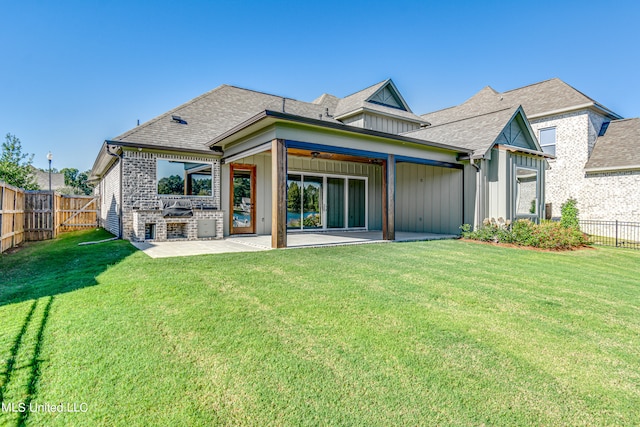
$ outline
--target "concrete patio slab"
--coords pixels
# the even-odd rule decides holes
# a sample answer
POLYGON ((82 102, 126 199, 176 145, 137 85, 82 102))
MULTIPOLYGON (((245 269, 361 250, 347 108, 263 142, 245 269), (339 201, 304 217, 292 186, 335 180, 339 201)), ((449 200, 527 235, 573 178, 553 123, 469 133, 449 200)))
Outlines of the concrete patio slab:
POLYGON ((152 242, 131 242, 134 246, 152 258, 158 258, 212 254, 217 254, 239 252, 250 252, 267 250, 268 248, 253 247, 225 239, 226 240, 190 241, 174 241, 152 242))
MULTIPOLYGON (((247 252, 271 250, 271 235, 250 235, 248 236, 231 236, 221 240, 197 241, 140 242, 132 242, 133 245, 151 257, 156 258, 239 252, 247 252)), ((308 247, 320 247, 358 244, 437 240, 458 238, 460 236, 443 234, 425 233, 396 232, 396 241, 382 240, 382 231, 348 231, 346 232, 290 232, 287 236, 288 249, 308 247)))

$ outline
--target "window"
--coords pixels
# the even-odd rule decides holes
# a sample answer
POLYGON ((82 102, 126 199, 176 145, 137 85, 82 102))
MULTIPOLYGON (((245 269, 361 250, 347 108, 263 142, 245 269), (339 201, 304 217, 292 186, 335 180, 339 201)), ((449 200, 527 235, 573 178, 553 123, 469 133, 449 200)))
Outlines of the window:
POLYGON ((537 195, 538 193, 538 170, 530 169, 520 167, 516 167, 516 216, 538 216, 538 210, 537 195))
POLYGON ((212 196, 212 165, 204 163, 196 163, 168 160, 157 160, 157 191, 159 195, 179 195, 202 196, 212 196))
POLYGON ((556 128, 554 127, 552 128, 540 129, 539 134, 540 144, 543 151, 544 152, 555 156, 556 150, 556 128))

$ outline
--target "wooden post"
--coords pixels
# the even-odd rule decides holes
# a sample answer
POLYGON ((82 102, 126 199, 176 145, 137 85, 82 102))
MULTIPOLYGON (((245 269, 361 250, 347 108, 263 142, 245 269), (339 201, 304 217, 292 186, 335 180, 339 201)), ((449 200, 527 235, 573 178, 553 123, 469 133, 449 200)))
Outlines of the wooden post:
POLYGON ((387 195, 387 161, 383 159, 382 164, 382 217, 382 234, 383 240, 385 240, 388 232, 388 218, 387 195))
POLYGON ((271 152, 272 162, 272 221, 271 234, 272 248, 285 248, 287 245, 287 233, 286 228, 287 208, 286 204, 287 162, 287 152, 284 140, 275 138, 272 142, 271 152))
POLYGON ((395 240, 395 175, 396 165, 394 155, 390 154, 389 153, 387 161, 383 165, 383 180, 382 184, 383 190, 383 240, 395 240))

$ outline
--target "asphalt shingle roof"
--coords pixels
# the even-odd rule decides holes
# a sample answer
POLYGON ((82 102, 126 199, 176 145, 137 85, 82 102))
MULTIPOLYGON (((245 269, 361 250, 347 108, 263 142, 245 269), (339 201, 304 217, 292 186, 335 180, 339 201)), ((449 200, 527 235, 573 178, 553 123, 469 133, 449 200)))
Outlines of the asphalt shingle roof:
POLYGON ((536 116, 553 111, 570 109, 579 106, 583 106, 588 104, 598 106, 606 110, 603 106, 581 92, 559 79, 555 78, 527 86, 499 93, 489 86, 484 88, 461 105, 421 115, 422 118, 433 124, 441 124, 503 108, 521 105, 528 116, 536 116))
POLYGON ((363 108, 370 110, 379 112, 386 115, 392 115, 410 121, 418 123, 423 123, 426 121, 411 111, 407 111, 378 104, 366 101, 379 90, 390 82, 390 78, 353 94, 347 96, 339 100, 335 112, 336 117, 343 116, 363 108))
POLYGON ((604 135, 597 138, 596 143, 589 159, 585 167, 586 170, 595 169, 640 169, 640 118, 634 118, 630 119, 616 120, 610 122, 604 135))
POLYGON ((475 155, 483 154, 487 152, 498 138, 501 132, 507 125, 519 107, 508 107, 499 110, 460 119, 446 123, 428 126, 419 130, 403 133, 402 135, 414 138, 422 139, 427 141, 444 143, 468 149, 473 150, 475 155))
POLYGON ((334 119, 325 115, 325 109, 324 105, 319 105, 226 85, 223 85, 198 97, 131 130, 113 139, 117 141, 198 150, 207 150, 206 143, 219 135, 265 110, 282 111, 304 117, 324 120, 336 123, 341 123, 334 119), (177 123, 171 119, 173 115, 178 116, 188 124, 177 123))

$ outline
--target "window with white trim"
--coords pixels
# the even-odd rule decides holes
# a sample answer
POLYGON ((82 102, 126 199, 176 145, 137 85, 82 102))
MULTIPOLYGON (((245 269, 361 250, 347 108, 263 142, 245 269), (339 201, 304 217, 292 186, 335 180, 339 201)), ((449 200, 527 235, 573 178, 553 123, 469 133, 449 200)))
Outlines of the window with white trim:
POLYGON ((555 156, 556 152, 556 130, 555 126, 550 128, 540 129, 539 134, 539 139, 541 147, 544 152, 555 156))
POLYGON ((538 216, 538 170, 527 168, 517 166, 515 175, 516 181, 516 216, 538 216))

